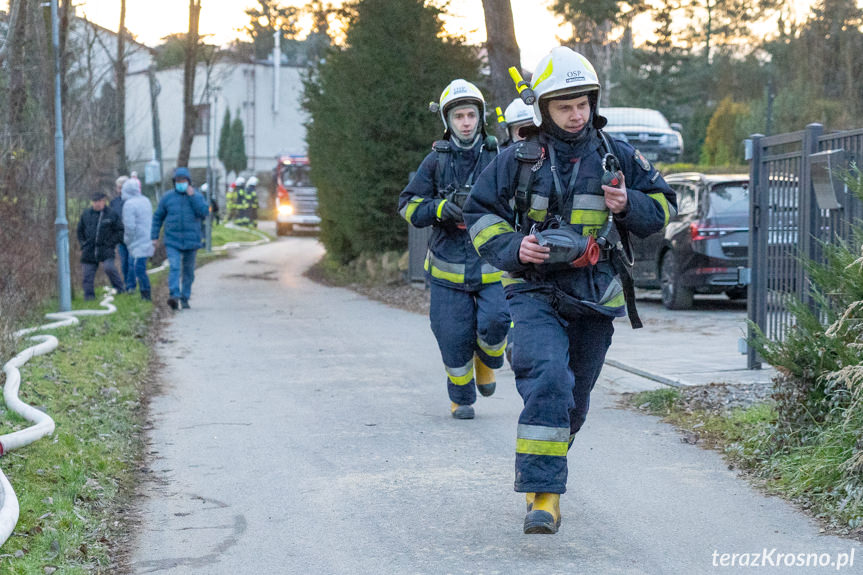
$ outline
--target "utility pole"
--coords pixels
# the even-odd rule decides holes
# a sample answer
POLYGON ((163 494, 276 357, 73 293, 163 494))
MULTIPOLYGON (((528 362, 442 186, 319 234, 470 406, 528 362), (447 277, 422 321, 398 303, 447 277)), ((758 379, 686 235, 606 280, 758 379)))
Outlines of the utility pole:
POLYGON ((58 279, 59 303, 60 311, 71 311, 71 282, 69 254, 69 240, 68 221, 66 216, 64 141, 61 90, 61 65, 59 36, 58 0, 51 0, 52 40, 54 55, 55 81, 55 170, 56 190, 57 200, 55 225, 56 239, 56 248, 58 263, 58 279))
POLYGON ((153 139, 154 159, 158 162, 159 168, 159 179, 156 185, 156 199, 157 203, 161 199, 162 185, 164 177, 164 171, 162 161, 162 153, 159 112, 158 107, 158 96, 161 91, 161 87, 156 78, 154 69, 150 66, 148 73, 151 101, 151 112, 153 139))
MULTIPOLYGON (((208 207, 207 216, 205 222, 205 248, 207 252, 212 252, 212 234, 213 216, 211 206, 211 201, 214 185, 212 176, 211 157, 211 126, 214 120, 214 114, 207 118, 206 133, 206 146, 207 164, 206 173, 207 191, 205 198, 208 207)), ((212 109, 210 103, 213 95, 212 88, 210 84, 210 70, 208 67, 206 79, 205 90, 208 106, 208 110, 212 109)))

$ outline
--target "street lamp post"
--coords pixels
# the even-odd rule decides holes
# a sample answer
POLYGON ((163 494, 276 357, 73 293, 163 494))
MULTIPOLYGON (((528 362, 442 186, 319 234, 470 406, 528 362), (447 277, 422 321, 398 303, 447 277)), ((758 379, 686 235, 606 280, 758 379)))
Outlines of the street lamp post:
POLYGON ((69 240, 68 221, 66 217, 64 141, 62 117, 61 76, 61 68, 59 48, 59 24, 57 0, 51 0, 52 40, 54 55, 55 82, 55 174, 57 199, 55 224, 56 246, 58 265, 58 280, 59 302, 60 311, 71 311, 71 280, 69 254, 69 240))

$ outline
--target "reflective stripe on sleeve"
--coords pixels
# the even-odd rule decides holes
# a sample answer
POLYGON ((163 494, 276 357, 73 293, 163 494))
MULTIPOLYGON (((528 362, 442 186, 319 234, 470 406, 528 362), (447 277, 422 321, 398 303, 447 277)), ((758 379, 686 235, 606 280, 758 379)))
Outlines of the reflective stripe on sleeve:
POLYGON ((509 233, 514 231, 511 225, 503 219, 496 215, 492 214, 486 214, 471 226, 469 231, 472 242, 477 250, 495 236, 505 233, 509 233))
POLYGON ((424 198, 417 196, 413 196, 405 206, 400 210, 400 214, 404 219, 410 223, 412 223, 412 218, 416 210, 419 206, 424 200, 424 198))
POLYGON ((676 211, 673 206, 669 204, 668 200, 664 194, 660 192, 661 193, 653 193, 646 195, 658 203, 659 203, 663 210, 664 214, 664 226, 668 224, 672 216, 676 215, 676 211))

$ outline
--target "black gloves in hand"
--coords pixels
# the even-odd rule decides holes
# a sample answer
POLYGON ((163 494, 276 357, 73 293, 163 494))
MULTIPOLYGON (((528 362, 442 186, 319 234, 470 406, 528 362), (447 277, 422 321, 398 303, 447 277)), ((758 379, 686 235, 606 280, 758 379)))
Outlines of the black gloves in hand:
POLYGON ((463 223, 463 216, 461 208, 452 202, 447 200, 438 200, 443 203, 442 206, 439 202, 437 211, 440 222, 449 221, 455 223, 463 223))

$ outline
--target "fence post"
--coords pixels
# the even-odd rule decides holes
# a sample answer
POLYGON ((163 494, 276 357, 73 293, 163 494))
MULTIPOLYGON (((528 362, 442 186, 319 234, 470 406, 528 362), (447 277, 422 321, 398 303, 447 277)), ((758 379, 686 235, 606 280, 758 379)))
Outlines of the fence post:
MULTIPOLYGON (((812 261, 817 259, 817 240, 819 228, 820 213, 812 187, 811 168, 811 155, 818 152, 818 138, 823 134, 823 125, 815 122, 806 126, 802 144, 802 157, 799 184, 799 207, 798 236, 800 255, 806 261, 812 261)), ((808 275, 805 270, 805 265, 799 265, 795 290, 800 300, 812 307, 814 303, 808 289, 808 275)))
MULTIPOLYGON (((769 185, 762 185, 761 178, 762 134, 752 134, 750 138, 751 145, 750 166, 750 192, 748 265, 750 272, 750 282, 747 295, 747 317, 751 323, 747 330, 747 339, 750 343, 755 334, 751 324, 755 324, 764 330, 766 321, 767 282, 766 277, 766 239, 766 225, 761 225, 767 214, 767 205, 765 205, 762 213, 762 195, 769 196, 769 185)), ((761 363, 753 346, 747 344, 747 369, 761 369, 761 363)))

